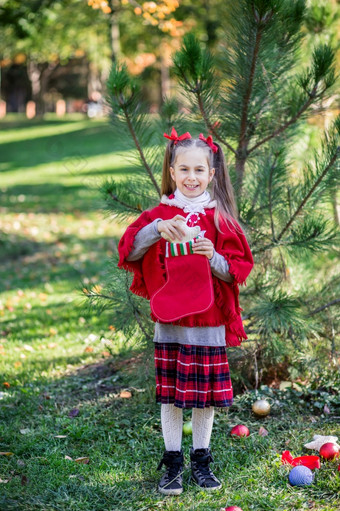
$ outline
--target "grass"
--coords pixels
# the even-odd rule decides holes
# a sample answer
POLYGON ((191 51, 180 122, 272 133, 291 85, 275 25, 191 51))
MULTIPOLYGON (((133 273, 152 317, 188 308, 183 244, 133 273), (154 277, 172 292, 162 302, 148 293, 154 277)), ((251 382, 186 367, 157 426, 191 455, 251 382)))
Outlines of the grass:
MULTIPOLYGON (((186 466, 184 477, 184 493, 177 497, 165 497, 157 493, 156 486, 162 472, 156 470, 164 449, 160 418, 160 406, 155 403, 152 345, 143 351, 136 339, 125 339, 113 328, 109 310, 98 317, 82 307, 79 289, 83 280, 96 284, 104 278, 104 261, 115 251, 122 229, 100 216, 97 183, 108 174, 119 176, 133 171, 117 153, 118 146, 106 121, 87 121, 78 115, 61 121, 51 116, 43 121, 27 121, 19 116, 11 116, 2 123, 0 170, 0 229, 3 233, 0 243, 0 447, 0 460, 0 510, 137 510, 218 510, 229 505, 238 505, 245 511, 290 510, 309 509, 331 511, 339 509, 340 474, 337 470, 339 461, 322 462, 312 486, 292 488, 288 482, 289 467, 281 464, 280 456, 288 448, 293 455, 316 454, 303 447, 316 434, 339 435, 338 416, 334 407, 328 415, 312 409, 292 390, 276 390, 264 385, 257 394, 252 391, 235 395, 234 405, 228 410, 216 409, 211 446, 215 461, 211 467, 223 483, 222 489, 212 494, 202 491, 190 482, 189 458, 190 436, 183 437, 186 466), (256 419, 251 412, 251 404, 258 396, 267 397, 272 405, 271 415, 263 419, 256 419), (230 428, 239 422, 247 425, 251 433, 248 438, 236 439, 230 436, 230 428), (269 432, 265 437, 258 434, 261 425, 269 432)), ((192 411, 184 410, 184 418, 189 419, 192 411)))

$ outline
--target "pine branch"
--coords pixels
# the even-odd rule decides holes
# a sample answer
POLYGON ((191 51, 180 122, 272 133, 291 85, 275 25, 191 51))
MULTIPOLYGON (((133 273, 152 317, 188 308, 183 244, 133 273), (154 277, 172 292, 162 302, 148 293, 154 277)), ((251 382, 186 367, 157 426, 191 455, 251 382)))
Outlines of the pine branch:
POLYGON ((302 106, 295 116, 294 116, 280 127, 276 129, 273 133, 264 138, 256 143, 254 146, 247 150, 247 155, 251 154, 255 150, 262 145, 285 131, 291 125, 296 123, 296 122, 308 108, 313 102, 316 97, 317 83, 313 89, 311 93, 309 94, 309 98, 302 106))
MULTIPOLYGON (((250 69, 250 73, 242 108, 240 128, 240 132, 238 148, 238 154, 245 155, 249 141, 250 140, 246 140, 247 127, 248 123, 248 112, 251 96, 255 74, 256 64, 259 56, 260 46, 261 41, 263 32, 263 25, 258 23, 260 22, 259 16, 253 5, 253 10, 254 16, 257 22, 257 28, 254 47, 253 52, 250 69)), ((266 19, 266 21, 271 19, 273 13, 271 10, 266 19)))
POLYGON ((140 87, 139 83, 129 76, 126 63, 121 64, 114 62, 111 68, 109 78, 107 82, 108 96, 108 101, 112 108, 112 113, 114 117, 118 116, 117 112, 122 111, 130 134, 136 147, 141 160, 157 192, 160 198, 161 193, 160 188, 155 178, 151 168, 147 162, 132 119, 136 117, 137 112, 140 108, 139 93, 140 95, 140 87))
POLYGON ((196 92, 198 104, 202 116, 204 120, 206 125, 211 133, 215 138, 216 139, 224 145, 232 152, 236 155, 236 150, 226 141, 220 137, 220 136, 214 128, 214 125, 210 122, 205 110, 204 104, 201 93, 198 91, 196 92))
POLYGON ((295 115, 272 133, 260 140, 252 147, 247 152, 248 155, 269 140, 281 134, 290 126, 296 122, 316 99, 322 98, 327 89, 331 88, 337 80, 339 76, 335 76, 334 63, 334 51, 329 45, 321 45, 314 49, 313 58, 312 69, 307 71, 306 73, 298 77, 297 81, 306 93, 308 98, 295 115), (318 91, 319 84, 323 79, 325 86, 318 91), (310 92, 309 87, 312 80, 314 84, 310 92))
POLYGON ((142 210, 141 208, 136 208, 118 199, 117 195, 116 195, 111 192, 110 191, 108 195, 113 199, 113 200, 119 204, 123 205, 123 206, 131 211, 141 214, 142 210))
POLYGON ((143 316, 135 305, 132 299, 132 293, 129 292, 129 289, 130 285, 128 279, 128 273, 129 272, 125 271, 125 279, 126 295, 128 299, 128 302, 133 312, 133 314, 140 328, 144 334, 147 338, 150 337, 150 336, 145 329, 142 320, 143 316))
POLYGON ((340 147, 338 147, 333 156, 324 170, 305 196, 285 226, 277 237, 277 242, 281 239, 283 235, 289 228, 299 214, 302 210, 308 200, 319 185, 323 179, 332 167, 337 159, 338 155, 340 151, 340 147))
POLYGON ((268 190, 269 201, 268 205, 270 218, 272 237, 274 240, 275 238, 274 222, 273 217, 273 208, 272 199, 273 201, 272 194, 272 188, 273 182, 272 184, 273 178, 273 171, 275 168, 277 160, 277 154, 276 152, 274 160, 271 166, 270 167, 269 177, 268 190))
POLYGON ((159 196, 160 198, 161 196, 161 191, 159 186, 155 178, 151 169, 146 160, 142 149, 130 118, 128 110, 125 104, 122 101, 121 106, 126 119, 127 125, 138 151, 142 161, 152 182, 156 189, 159 196))
POLYGON ((315 309, 308 314, 313 315, 320 312, 325 309, 332 306, 337 304, 340 303, 340 297, 339 299, 335 299, 330 302, 327 304, 321 306, 315 309))

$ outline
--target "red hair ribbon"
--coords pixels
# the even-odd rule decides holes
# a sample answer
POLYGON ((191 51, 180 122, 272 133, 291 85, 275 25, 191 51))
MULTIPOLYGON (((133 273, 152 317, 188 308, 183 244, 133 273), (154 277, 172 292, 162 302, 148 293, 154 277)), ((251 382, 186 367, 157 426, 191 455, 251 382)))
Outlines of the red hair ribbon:
POLYGON ((218 150, 218 148, 213 142, 212 136, 210 135, 206 138, 204 137, 202 133, 200 133, 199 138, 201 140, 205 142, 212 150, 215 154, 218 150))
POLYGON ((191 138, 191 136, 189 132, 187 132, 179 136, 178 135, 174 127, 172 127, 171 135, 170 136, 165 133, 164 132, 164 137, 165 137, 171 140, 175 140, 174 141, 175 146, 179 140, 180 141, 191 138))

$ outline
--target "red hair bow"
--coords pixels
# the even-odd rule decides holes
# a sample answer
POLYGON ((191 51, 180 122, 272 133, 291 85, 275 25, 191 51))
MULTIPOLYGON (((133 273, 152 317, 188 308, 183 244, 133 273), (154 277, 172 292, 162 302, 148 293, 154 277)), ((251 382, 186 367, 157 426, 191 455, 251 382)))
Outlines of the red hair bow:
POLYGON ((174 127, 172 127, 171 135, 170 136, 165 133, 164 132, 164 137, 165 137, 171 140, 174 140, 174 144, 177 144, 177 142, 183 140, 192 138, 189 132, 187 132, 178 137, 178 135, 174 127))
POLYGON ((202 133, 200 133, 199 138, 201 140, 205 142, 212 150, 215 154, 218 150, 218 148, 213 142, 212 136, 210 135, 206 138, 204 137, 202 133))

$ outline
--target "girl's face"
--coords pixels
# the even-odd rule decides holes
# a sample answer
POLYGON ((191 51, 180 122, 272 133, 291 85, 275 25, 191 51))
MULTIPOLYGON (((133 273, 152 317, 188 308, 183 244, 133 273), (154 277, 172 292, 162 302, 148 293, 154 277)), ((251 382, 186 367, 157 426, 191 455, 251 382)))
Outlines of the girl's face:
POLYGON ((174 167, 170 167, 171 176, 180 192, 189 198, 197 197, 203 193, 212 179, 215 173, 215 168, 209 169, 207 152, 203 149, 195 147, 191 148, 183 149, 177 152, 174 167))

